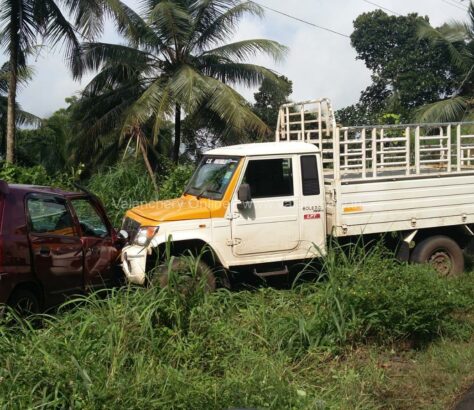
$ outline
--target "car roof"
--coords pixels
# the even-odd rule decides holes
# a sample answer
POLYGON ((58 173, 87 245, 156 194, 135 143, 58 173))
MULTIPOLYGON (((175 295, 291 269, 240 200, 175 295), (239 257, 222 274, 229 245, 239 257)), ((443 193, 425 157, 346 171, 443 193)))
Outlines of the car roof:
POLYGON ((228 156, 246 157, 249 156, 278 155, 290 154, 313 153, 319 152, 318 148, 314 145, 310 143, 300 142, 269 142, 267 143, 257 143, 236 145, 219 148, 206 152, 205 155, 228 156))
POLYGON ((68 191, 58 188, 51 187, 45 186, 34 185, 22 184, 7 184, 10 190, 20 193, 35 193, 50 194, 64 196, 73 196, 84 195, 84 193, 68 191))

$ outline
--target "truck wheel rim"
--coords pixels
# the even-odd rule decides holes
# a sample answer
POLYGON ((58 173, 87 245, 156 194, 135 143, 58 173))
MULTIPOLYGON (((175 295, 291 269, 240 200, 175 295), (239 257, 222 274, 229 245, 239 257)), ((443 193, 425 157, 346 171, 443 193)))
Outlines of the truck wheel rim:
POLYGON ((451 272, 453 264, 451 257, 447 251, 443 250, 439 250, 434 252, 429 259, 429 264, 440 274, 444 276, 448 276, 451 272))

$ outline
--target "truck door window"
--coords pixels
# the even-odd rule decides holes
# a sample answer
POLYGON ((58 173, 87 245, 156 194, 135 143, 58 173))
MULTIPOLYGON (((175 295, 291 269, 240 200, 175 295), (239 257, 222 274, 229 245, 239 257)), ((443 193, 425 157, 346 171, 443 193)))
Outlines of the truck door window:
POLYGON ((302 185, 303 195, 305 196, 320 195, 320 187, 319 183, 317 163, 315 155, 309 155, 307 156, 301 156, 302 185))
POLYGON ((31 197, 27 199, 28 216, 30 231, 33 233, 47 233, 55 235, 70 236, 74 236, 74 225, 70 214, 64 201, 58 198, 31 197))
POLYGON ((257 160, 250 160, 247 166, 244 178, 244 182, 250 185, 252 197, 256 199, 261 198, 277 197, 294 196, 292 160, 289 158, 279 159, 257 160))
POLYGON ((80 225, 83 236, 90 236, 94 237, 103 238, 108 235, 108 230, 102 218, 98 212, 93 204, 88 200, 88 199, 83 198, 79 199, 74 199, 71 201, 80 225))

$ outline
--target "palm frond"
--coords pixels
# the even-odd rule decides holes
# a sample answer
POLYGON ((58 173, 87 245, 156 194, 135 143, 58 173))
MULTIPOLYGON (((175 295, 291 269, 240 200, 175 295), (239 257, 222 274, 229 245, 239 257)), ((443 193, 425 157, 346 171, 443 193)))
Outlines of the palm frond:
POLYGON ((110 67, 116 65, 132 68, 140 69, 142 70, 152 66, 154 59, 152 55, 148 53, 135 48, 122 45, 96 42, 97 43, 85 43, 80 46, 80 51, 74 61, 73 72, 77 78, 82 76, 85 72, 99 70, 103 67, 110 67))
POLYGON ((72 70, 74 63, 73 56, 77 54, 80 47, 80 42, 72 25, 66 18, 54 0, 42 0, 43 6, 48 14, 44 23, 45 27, 44 36, 46 38, 52 43, 53 47, 59 43, 65 48, 66 60, 72 70))
POLYGON ((194 37, 191 45, 201 51, 209 47, 219 44, 228 39, 235 33, 238 23, 244 15, 251 15, 261 17, 264 15, 264 9, 255 3, 250 1, 245 2, 214 0, 197 0, 192 6, 191 12, 194 18, 194 37))
POLYGON ((461 121, 468 107, 468 100, 460 95, 455 97, 422 106, 416 111, 415 115, 416 121, 423 123, 448 122, 461 121))
POLYGON ((251 39, 232 43, 221 46, 204 52, 203 55, 215 55, 226 58, 230 60, 236 59, 240 61, 244 61, 261 54, 265 54, 271 57, 277 62, 282 60, 289 49, 276 41, 261 39, 251 39))
POLYGON ((130 129, 134 127, 138 124, 143 124, 153 118, 155 114, 162 115, 171 115, 172 107, 162 103, 166 100, 169 101, 169 95, 167 91, 169 85, 162 78, 158 78, 152 83, 146 89, 126 111, 121 132, 121 136, 122 138, 129 133, 130 129), (161 112, 156 112, 161 109, 161 112))
POLYGON ((474 62, 471 55, 466 53, 466 49, 464 46, 464 40, 467 35, 463 30, 454 32, 453 30, 459 30, 461 27, 444 28, 442 32, 431 27, 428 22, 423 21, 418 24, 418 37, 429 41, 446 49, 450 57, 452 64, 460 70, 467 72, 474 62))
POLYGON ((156 32, 160 33, 161 41, 166 44, 171 44, 177 46, 187 39, 192 24, 191 17, 187 11, 178 4, 171 1, 161 1, 149 12, 149 24, 153 27, 156 32))
POLYGON ((181 104, 185 111, 192 112, 208 97, 209 93, 208 84, 205 80, 205 76, 204 76, 192 67, 188 65, 184 65, 169 79, 171 93, 176 101, 181 104))
POLYGON ((152 132, 153 134, 153 145, 155 145, 159 142, 158 139, 163 125, 166 120, 166 117, 171 114, 171 107, 170 109, 172 103, 171 98, 169 87, 165 87, 162 92, 162 96, 161 101, 159 105, 155 107, 154 114, 154 120, 152 132))
POLYGON ((2 1, 2 8, 0 11, 0 20, 1 24, 0 35, 0 48, 7 49, 11 54, 15 49, 17 53, 17 67, 26 66, 26 56, 31 50, 36 41, 37 33, 41 32, 41 26, 35 17, 35 2, 25 1, 20 2, 12 0, 2 1))
POLYGON ((16 115, 16 120, 18 125, 25 125, 36 126, 36 127, 41 125, 43 121, 43 119, 33 114, 23 110, 18 106, 17 108, 16 115))
POLYGON ((105 9, 102 1, 92 0, 61 0, 72 19, 73 24, 88 41, 91 41, 99 35, 103 33, 104 25, 105 9))
POLYGON ((277 74, 271 70, 259 65, 240 63, 236 63, 218 58, 217 60, 211 56, 206 56, 202 59, 200 59, 202 66, 202 70, 205 75, 221 80, 227 84, 236 85, 243 85, 247 87, 254 87, 258 86, 266 79, 267 79, 280 86, 281 81, 277 74))
POLYGON ((210 77, 206 77, 207 88, 212 91, 207 100, 206 107, 213 112, 230 127, 240 132, 246 130, 250 130, 260 135, 264 135, 270 131, 268 127, 257 115, 253 113, 247 101, 237 92, 227 85, 210 77))
POLYGON ((136 48, 141 46, 147 49, 156 47, 157 45, 161 45, 161 41, 154 31, 140 15, 120 0, 102 0, 105 4, 106 9, 108 13, 115 21, 119 33, 126 37, 129 42, 136 48))

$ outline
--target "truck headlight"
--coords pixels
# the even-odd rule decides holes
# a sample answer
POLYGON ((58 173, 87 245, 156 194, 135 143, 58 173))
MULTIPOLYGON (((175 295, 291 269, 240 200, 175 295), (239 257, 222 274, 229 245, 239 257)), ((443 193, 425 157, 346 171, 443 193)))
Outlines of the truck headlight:
POLYGON ((158 231, 159 227, 154 226, 156 227, 141 227, 135 237, 134 242, 137 245, 145 247, 149 245, 150 242, 158 231))

